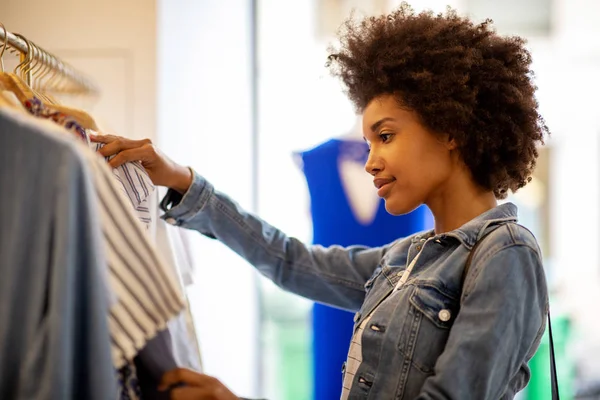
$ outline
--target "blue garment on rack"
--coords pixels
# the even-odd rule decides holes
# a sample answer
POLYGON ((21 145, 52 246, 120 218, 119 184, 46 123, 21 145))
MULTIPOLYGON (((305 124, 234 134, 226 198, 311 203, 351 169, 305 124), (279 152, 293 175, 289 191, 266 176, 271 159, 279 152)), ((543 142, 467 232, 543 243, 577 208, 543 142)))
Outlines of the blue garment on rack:
MULTIPOLYGON (((368 147, 366 143, 352 140, 332 139, 312 149, 300 154, 311 199, 311 211, 313 222, 313 243, 325 246, 337 244, 344 246, 354 245, 381 246, 397 239, 431 227, 432 223, 429 212, 425 207, 421 207, 409 214, 395 217, 387 213, 384 201, 380 200, 374 218, 370 224, 364 224, 357 220, 346 195, 339 169, 340 160, 347 159, 364 165, 368 156, 368 147)), ((316 303, 313 308, 313 358, 314 400, 327 400, 339 398, 342 386, 342 376, 341 369, 346 358, 353 330, 353 313, 316 303)))

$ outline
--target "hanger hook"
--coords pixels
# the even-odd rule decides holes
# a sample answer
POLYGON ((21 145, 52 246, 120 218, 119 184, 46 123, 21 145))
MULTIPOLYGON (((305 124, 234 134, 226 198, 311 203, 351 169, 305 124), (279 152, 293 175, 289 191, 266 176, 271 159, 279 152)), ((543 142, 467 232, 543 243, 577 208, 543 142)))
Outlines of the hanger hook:
POLYGON ((23 68, 27 66, 30 62, 32 57, 32 49, 30 45, 28 40, 23 36, 17 33, 14 33, 15 36, 21 39, 25 42, 27 48, 27 52, 26 53, 25 58, 21 63, 16 66, 14 72, 17 73, 17 71, 21 71, 21 73, 23 72, 23 68))
POLYGON ((50 66, 50 72, 49 70, 50 75, 46 81, 45 86, 49 90, 53 90, 56 88, 56 84, 58 73, 58 66, 56 60, 52 54, 47 53, 47 55, 49 59, 50 66))
POLYGON ((37 69, 39 65, 39 61, 40 61, 37 49, 34 45, 33 42, 29 42, 29 45, 31 49, 31 58, 29 63, 27 67, 26 73, 31 73, 32 75, 32 85, 34 80, 34 79, 33 75, 35 70, 37 69))
POLYGON ((0 21, 0 26, 2 29, 4 33, 4 40, 1 52, 0 53, 0 64, 1 72, 5 72, 4 65, 3 56, 7 46, 8 42, 8 33, 4 25, 0 21))
POLYGON ((34 50, 35 56, 35 65, 31 67, 32 79, 32 83, 38 90, 41 87, 40 82, 41 75, 40 74, 45 68, 44 57, 44 53, 34 42, 30 42, 30 43, 34 50))
POLYGON ((45 89, 45 80, 49 73, 51 68, 50 65, 50 61, 48 56, 46 52, 43 51, 38 48, 38 49, 41 53, 42 62, 43 68, 41 73, 38 78, 38 81, 40 85, 40 89, 43 90, 45 89))
POLYGON ((39 62, 36 49, 32 42, 27 39, 24 36, 23 38, 26 42, 28 46, 27 64, 25 66, 22 71, 23 75, 31 74, 32 72, 37 66, 39 62))

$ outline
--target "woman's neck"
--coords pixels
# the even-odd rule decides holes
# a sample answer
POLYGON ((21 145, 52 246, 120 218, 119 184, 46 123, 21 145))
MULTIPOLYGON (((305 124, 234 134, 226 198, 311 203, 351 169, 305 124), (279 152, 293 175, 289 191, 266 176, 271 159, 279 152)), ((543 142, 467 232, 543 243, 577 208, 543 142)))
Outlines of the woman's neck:
POLYGON ((485 212, 497 206, 497 201, 493 192, 483 190, 473 183, 469 177, 460 174, 447 181, 445 185, 426 203, 432 212, 435 220, 435 233, 438 234, 448 232, 456 229, 485 212))

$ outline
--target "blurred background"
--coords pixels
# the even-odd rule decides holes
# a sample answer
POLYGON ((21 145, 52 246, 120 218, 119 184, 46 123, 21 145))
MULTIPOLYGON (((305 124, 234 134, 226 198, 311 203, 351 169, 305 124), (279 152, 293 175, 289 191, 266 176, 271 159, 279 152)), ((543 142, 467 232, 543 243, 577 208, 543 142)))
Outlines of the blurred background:
MULTIPOLYGON (((325 69, 327 46, 334 41, 337 28, 353 9, 360 15, 386 12, 400 3, 392 0, 54 0, 0 0, 0 20, 9 31, 19 33, 84 72, 100 89, 97 96, 72 96, 69 104, 89 110, 107 131, 134 138, 150 138, 175 161, 194 167, 220 189, 289 234, 311 243, 317 235, 313 212, 325 197, 308 166, 322 147, 334 139, 356 141, 356 117, 339 84, 325 69)), ((599 155, 600 113, 597 97, 600 92, 600 0, 417 0, 409 2, 415 9, 442 11, 449 5, 477 20, 491 17, 500 33, 527 37, 534 61, 539 104, 553 135, 542 150, 534 181, 510 199, 520 207, 521 222, 535 232, 543 249, 550 288, 557 359, 562 398, 600 399, 600 318, 595 307, 600 305, 599 155)), ((196 269, 196 281, 188 290, 206 373, 218 377, 240 396, 295 400, 332 398, 329 386, 341 386, 341 364, 334 354, 347 351, 352 315, 338 310, 317 310, 311 302, 280 291, 222 245, 198 235, 192 235, 196 269)), ((361 177, 348 186, 347 177, 356 176, 351 167, 340 168, 345 205, 329 204, 333 211, 346 207, 348 217, 365 226, 374 223, 379 200, 365 197, 361 177)), ((520 398, 549 399, 548 343, 544 341, 532 363, 532 381, 520 398)), ((419 210, 403 224, 408 233, 429 227, 431 223, 427 210, 419 210)), ((7 67, 17 63, 8 54, 3 57, 7 67)))

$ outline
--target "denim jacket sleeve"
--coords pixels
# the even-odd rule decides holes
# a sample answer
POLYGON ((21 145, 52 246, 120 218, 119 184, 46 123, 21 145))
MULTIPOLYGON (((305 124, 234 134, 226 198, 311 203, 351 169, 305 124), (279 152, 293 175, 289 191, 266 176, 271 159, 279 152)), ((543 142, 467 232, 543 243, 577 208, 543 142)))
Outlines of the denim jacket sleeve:
POLYGON ((532 357, 544 331, 547 312, 547 293, 545 277, 539 253, 528 245, 511 245, 476 255, 463 289, 461 307, 450 333, 446 347, 436 363, 433 375, 426 380, 417 400, 450 399, 499 399, 516 372, 532 357))
POLYGON ((209 237, 217 239, 234 251, 255 267, 265 276, 284 289, 310 299, 353 311, 359 309, 364 299, 365 293, 364 285, 375 271, 388 247, 372 248, 360 246, 342 247, 338 246, 324 247, 316 245, 307 245, 295 238, 290 237, 258 217, 244 210, 228 196, 215 190, 211 184, 195 172, 193 182, 187 193, 182 196, 170 191, 160 205, 166 212, 162 217, 168 222, 186 228, 196 230, 209 237))

